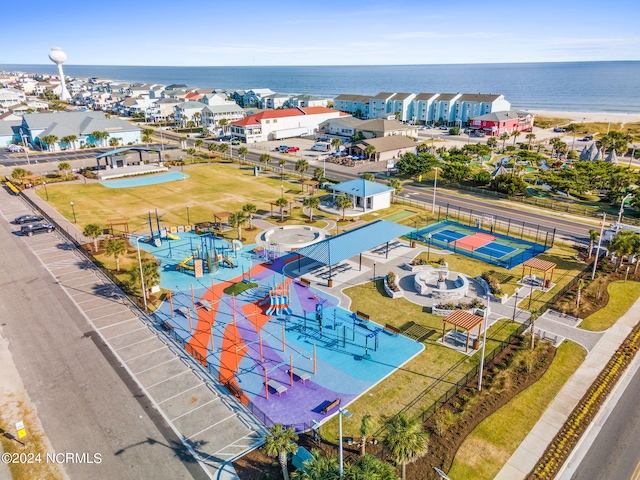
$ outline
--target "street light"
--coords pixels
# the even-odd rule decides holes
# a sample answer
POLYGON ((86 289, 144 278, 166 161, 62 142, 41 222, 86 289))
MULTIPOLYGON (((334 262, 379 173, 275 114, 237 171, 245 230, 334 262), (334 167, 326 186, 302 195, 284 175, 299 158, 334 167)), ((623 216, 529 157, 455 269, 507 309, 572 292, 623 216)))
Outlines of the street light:
POLYGON ((45 190, 46 198, 47 203, 49 200, 48 192, 46 186, 46 182, 43 182, 43 185, 45 190))
POLYGON ((514 305, 513 316, 512 321, 515 321, 516 314, 518 301, 518 290, 516 287, 515 294, 515 300, 514 305))
POLYGON ((598 243, 596 251, 596 256, 594 260, 592 274, 591 279, 593 280, 594 279, 598 261, 601 244, 604 232, 604 227, 606 219, 606 214, 603 214, 603 219, 601 225, 601 229, 598 241, 598 243))
POLYGON ((71 200, 70 205, 72 209, 74 219, 74 223, 77 223, 76 215, 75 213, 74 202, 72 201, 71 200))
POLYGON ((137 239, 136 240, 137 253, 138 259, 140 276, 142 292, 144 309, 146 312, 147 308, 146 290, 143 276, 143 272, 140 253, 139 242, 142 238, 143 237, 133 237, 137 239))
POLYGON ((187 221, 187 224, 190 225, 191 225, 190 220, 189 210, 189 206, 190 205, 186 204, 187 221))
POLYGON ((624 206, 625 202, 628 198, 632 197, 634 195, 632 193, 628 193, 622 200, 620 208, 617 222, 620 224, 624 210, 624 206))
POLYGON ((428 235, 428 255, 427 262, 429 262, 430 258, 430 251, 432 235, 430 232, 428 235))
POLYGON ((339 408, 338 412, 339 416, 339 477, 342 478, 343 476, 343 448, 342 427, 342 417, 349 418, 352 416, 352 413, 348 410, 344 408, 339 408))
POLYGON ((285 197, 284 196, 284 185, 281 185, 281 198, 285 197))
POLYGON ((489 297, 487 296, 485 297, 486 301, 483 323, 484 324, 483 329, 483 341, 481 353, 480 363, 480 367, 478 385, 478 392, 480 392, 482 388, 482 382, 484 362, 486 339, 487 324, 489 319, 489 312, 490 308, 489 303, 489 297))
POLYGON ((435 173, 433 191, 432 211, 432 214, 436 213, 435 212, 436 197, 437 181, 438 167, 432 167, 435 169, 435 173))
MULTIPOLYGON (((373 280, 375 283, 376 276, 376 261, 374 261, 373 264, 373 280)), ((375 284, 374 285, 374 290, 375 288, 375 284)))

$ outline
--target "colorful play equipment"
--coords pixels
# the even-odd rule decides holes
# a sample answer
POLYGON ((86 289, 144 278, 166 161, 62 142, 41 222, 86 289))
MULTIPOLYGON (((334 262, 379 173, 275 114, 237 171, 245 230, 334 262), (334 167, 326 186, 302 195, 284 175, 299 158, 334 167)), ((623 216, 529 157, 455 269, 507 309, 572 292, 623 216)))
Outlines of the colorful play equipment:
POLYGON ((166 237, 171 240, 180 240, 180 237, 169 232, 166 232, 166 237))
POLYGON ((274 284, 273 288, 269 290, 269 295, 264 299, 262 304, 266 303, 267 299, 269 302, 269 307, 264 314, 269 315, 280 315, 282 314, 291 315, 292 311, 289 307, 289 286, 285 280, 280 284, 276 285, 274 284))

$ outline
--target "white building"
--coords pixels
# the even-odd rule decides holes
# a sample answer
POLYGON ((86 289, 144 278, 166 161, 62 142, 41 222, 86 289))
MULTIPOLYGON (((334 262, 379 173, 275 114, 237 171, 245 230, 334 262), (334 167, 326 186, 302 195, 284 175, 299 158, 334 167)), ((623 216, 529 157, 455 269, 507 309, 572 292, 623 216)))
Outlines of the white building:
POLYGON ((331 186, 334 200, 337 194, 347 194, 352 200, 352 209, 362 208, 362 212, 367 212, 389 208, 391 204, 391 194, 394 189, 384 185, 359 178, 331 186))
POLYGON ((19 104, 26 101, 26 97, 24 91, 13 88, 2 88, 0 91, 0 108, 3 112, 7 111, 8 107, 14 105, 19 104))
POLYGON ((248 116, 241 120, 231 124, 231 134, 242 139, 247 143, 253 143, 315 134, 322 122, 345 115, 339 111, 323 107, 310 107, 306 108, 296 108, 277 110, 269 110, 248 116))
POLYGON ((175 122, 184 126, 190 121, 194 122, 197 127, 201 124, 201 119, 202 111, 207 105, 201 102, 189 101, 175 105, 174 110, 175 122))

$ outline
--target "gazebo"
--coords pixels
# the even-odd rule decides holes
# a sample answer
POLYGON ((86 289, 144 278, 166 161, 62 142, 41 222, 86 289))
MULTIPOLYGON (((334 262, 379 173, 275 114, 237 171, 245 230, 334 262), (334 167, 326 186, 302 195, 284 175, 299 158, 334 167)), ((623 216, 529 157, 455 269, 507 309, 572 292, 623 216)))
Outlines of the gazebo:
POLYGON ((303 181, 302 182, 302 193, 304 194, 305 189, 305 185, 307 188, 307 192, 310 193, 317 193, 319 185, 319 182, 314 180, 305 180, 303 181))
POLYGON ((529 277, 533 283, 532 272, 533 269, 540 270, 544 272, 543 282, 542 287, 547 289, 553 282, 553 272, 557 265, 556 263, 536 258, 531 258, 521 265, 523 266, 522 281, 525 277, 525 270, 528 266, 529 270, 529 277), (551 271, 549 280, 547 282, 547 272, 551 271))
POLYGON ((226 211, 222 211, 213 214, 214 219, 214 223, 218 225, 218 230, 222 231, 223 229, 223 221, 227 221, 231 214, 231 212, 226 211))
MULTIPOLYGON (((478 327, 477 339, 480 337, 480 332, 484 318, 480 316, 473 314, 463 310, 454 310, 452 313, 443 319, 443 333, 442 340, 444 345, 446 329, 448 323, 454 325, 457 333, 457 327, 459 327, 466 331, 465 351, 469 352, 470 332, 473 328, 478 327)), ((462 335, 463 339, 464 335, 462 335)))

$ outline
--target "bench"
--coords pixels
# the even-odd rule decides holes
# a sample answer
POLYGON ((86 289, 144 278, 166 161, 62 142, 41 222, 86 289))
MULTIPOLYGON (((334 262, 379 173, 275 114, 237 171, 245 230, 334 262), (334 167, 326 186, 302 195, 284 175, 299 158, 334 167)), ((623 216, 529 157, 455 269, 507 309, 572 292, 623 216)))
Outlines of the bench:
POLYGON ((398 328, 387 323, 388 324, 385 324, 384 330, 389 332, 397 336, 401 333, 399 328, 398 328))
POLYGON ((360 319, 368 321, 370 320, 370 316, 360 311, 356 311, 355 316, 360 319))
POLYGON ((161 323, 161 328, 165 331, 170 332, 174 330, 174 328, 169 322, 165 321, 161 323))
POLYGON ((335 399, 334 401, 322 408, 321 412, 325 415, 332 409, 340 405, 341 400, 339 399, 335 399))
POLYGON ((300 284, 306 287, 310 287, 312 282, 304 278, 301 278, 298 280, 300 284))
POLYGON ((243 394, 242 390, 240 389, 234 384, 230 382, 228 382, 224 384, 227 388, 236 398, 241 399, 243 394))
POLYGON ((311 378, 311 377, 309 373, 304 371, 297 368, 294 368, 290 370, 289 369, 288 374, 290 371, 294 375, 299 378, 302 383, 304 383, 311 378))
POLYGON ((362 219, 358 216, 354 217, 350 220, 353 222, 356 222, 361 220, 362 219))
POLYGON ((267 388, 271 388, 275 391, 278 396, 281 396, 282 393, 286 393, 287 391, 287 387, 274 380, 268 380, 267 384, 267 388))
POLYGON ((196 308, 202 308, 208 311, 212 310, 211 309, 211 305, 209 301, 205 300, 201 300, 197 302, 196 303, 196 308))

